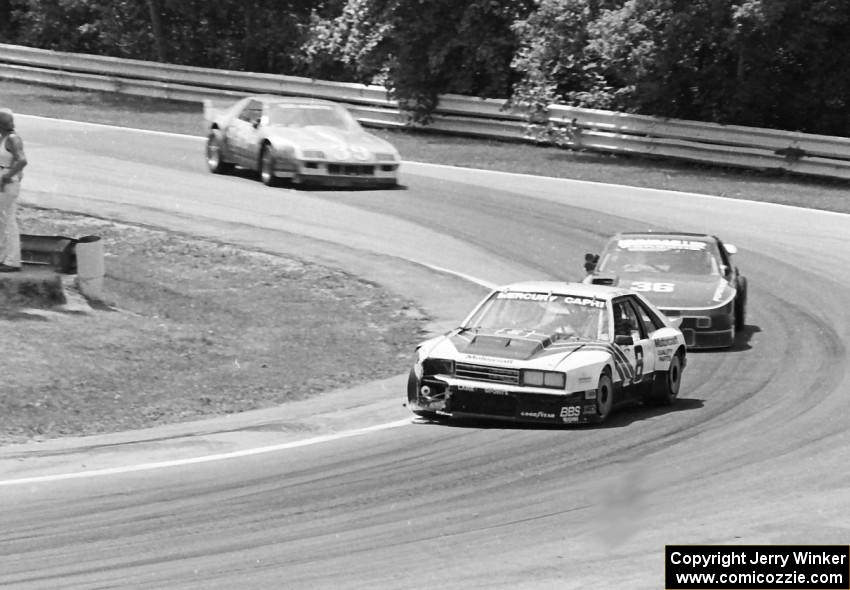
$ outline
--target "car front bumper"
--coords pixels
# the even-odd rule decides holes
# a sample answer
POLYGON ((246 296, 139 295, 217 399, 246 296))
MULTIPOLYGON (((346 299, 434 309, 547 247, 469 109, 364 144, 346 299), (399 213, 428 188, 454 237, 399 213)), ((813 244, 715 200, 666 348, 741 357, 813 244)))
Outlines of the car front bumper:
POLYGON ((598 415, 594 390, 591 398, 588 392, 546 394, 518 391, 496 391, 486 387, 449 385, 436 379, 427 378, 422 382, 437 394, 427 398, 417 393, 413 399, 409 399, 410 410, 417 410, 451 418, 468 418, 489 419, 506 421, 551 424, 583 424, 597 421, 598 415))
POLYGON ((275 177, 280 178, 288 178, 304 184, 327 186, 395 186, 398 182, 398 163, 358 163, 311 161, 298 161, 288 162, 281 160, 276 162, 275 177))

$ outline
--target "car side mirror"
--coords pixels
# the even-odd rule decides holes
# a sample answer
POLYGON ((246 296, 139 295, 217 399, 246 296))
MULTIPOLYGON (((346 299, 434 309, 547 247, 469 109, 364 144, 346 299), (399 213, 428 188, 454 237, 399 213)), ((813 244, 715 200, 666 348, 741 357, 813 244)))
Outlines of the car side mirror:
POLYGON ((732 255, 737 254, 738 250, 737 247, 731 244, 724 244, 724 249, 726 250, 727 254, 731 256, 732 255))
POLYGON ((594 271, 599 260, 599 254, 587 253, 585 255, 584 269, 585 267, 586 272, 590 273, 594 271))
POLYGON ((634 344, 633 336, 629 335, 615 335, 615 344, 619 346, 630 346, 634 344))

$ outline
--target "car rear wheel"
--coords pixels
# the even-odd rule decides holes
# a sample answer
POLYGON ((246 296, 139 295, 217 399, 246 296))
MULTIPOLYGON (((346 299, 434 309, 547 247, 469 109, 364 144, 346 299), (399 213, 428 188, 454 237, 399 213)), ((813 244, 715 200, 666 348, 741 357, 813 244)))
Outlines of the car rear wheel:
POLYGON ((682 355, 678 353, 673 356, 668 370, 664 372, 656 373, 653 383, 652 393, 646 400, 652 405, 671 405, 677 398, 680 388, 682 373, 682 355))
POLYGON ((742 300, 736 300, 735 307, 735 326, 736 330, 743 331, 745 327, 746 323, 746 313, 745 302, 742 300))
POLYGON ((597 388, 596 397, 597 414, 596 421, 600 423, 604 422, 609 416, 613 409, 614 396, 613 389, 613 383, 611 378, 606 372, 600 376, 597 388))
POLYGON ((233 171, 233 165, 223 160, 224 143, 220 132, 216 130, 210 133, 207 140, 206 149, 206 160, 208 168, 211 172, 218 174, 225 174, 233 171))
POLYGON ((260 161, 260 178, 263 183, 268 186, 277 186, 278 180, 274 173, 275 169, 275 159, 273 151, 269 145, 265 145, 262 150, 260 161))

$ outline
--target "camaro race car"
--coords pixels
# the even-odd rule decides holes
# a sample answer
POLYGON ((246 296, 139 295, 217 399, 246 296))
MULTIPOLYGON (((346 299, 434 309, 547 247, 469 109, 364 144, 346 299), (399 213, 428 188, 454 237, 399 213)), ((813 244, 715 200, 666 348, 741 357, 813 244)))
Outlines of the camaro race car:
POLYGON ((674 324, 639 294, 614 287, 558 282, 527 282, 504 286, 491 292, 471 313, 458 328, 419 344, 408 382, 408 407, 417 415, 431 419, 450 418, 487 418, 537 423, 570 424, 604 421, 618 404, 632 400, 662 405, 671 404, 677 397, 686 360, 686 349, 683 335, 674 324))
POLYGON ((727 347, 734 344, 737 330, 744 329, 746 316, 747 281, 732 262, 731 255, 737 252, 736 248, 711 235, 691 233, 627 232, 617 234, 610 239, 600 255, 587 254, 585 259, 586 283, 621 286, 642 293, 668 317, 681 319, 680 327, 690 348, 710 348, 727 347))
POLYGON ((344 106, 329 101, 306 98, 281 97, 270 95, 257 95, 244 98, 225 111, 218 112, 205 104, 205 117, 209 125, 206 149, 207 166, 213 173, 227 173, 237 166, 259 172, 260 179, 267 185, 273 185, 283 178, 296 183, 397 186, 400 155, 390 143, 364 130, 344 106))

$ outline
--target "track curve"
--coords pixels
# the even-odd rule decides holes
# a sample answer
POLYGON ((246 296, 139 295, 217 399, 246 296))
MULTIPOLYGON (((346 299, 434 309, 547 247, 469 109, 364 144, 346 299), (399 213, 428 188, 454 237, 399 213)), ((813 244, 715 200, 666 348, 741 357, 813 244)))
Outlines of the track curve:
MULTIPOLYGON (((496 283, 523 278, 579 278, 583 255, 614 231, 651 227, 713 232, 739 247, 738 263, 750 280, 748 330, 733 350, 691 354, 679 404, 668 410, 636 408, 615 414, 605 428, 554 429, 490 425, 411 425, 274 453, 175 468, 95 478, 0 487, 0 586, 16 588, 228 588, 238 585, 251 588, 656 588, 662 585, 664 543, 848 543, 850 479, 843 465, 850 454, 848 384, 850 218, 842 215, 674 193, 412 164, 404 165, 405 190, 301 192, 269 189, 243 177, 214 177, 204 172, 200 139, 27 119, 29 202, 225 237, 236 242, 338 263, 417 297, 441 322, 450 322, 479 292, 421 265, 440 266, 496 283)), ((303 415, 340 410, 350 427, 404 418, 403 393, 374 387, 357 399, 381 398, 367 415, 341 406, 335 397, 298 406, 303 415)), ((112 460, 137 460, 147 451, 128 443, 112 460)), ((38 458, 20 453, 13 461, 26 467, 38 458)), ((180 453, 168 441, 159 453, 180 453)), ((235 438, 250 440, 248 427, 235 438)), ((66 466, 53 458, 50 470, 66 466)))

